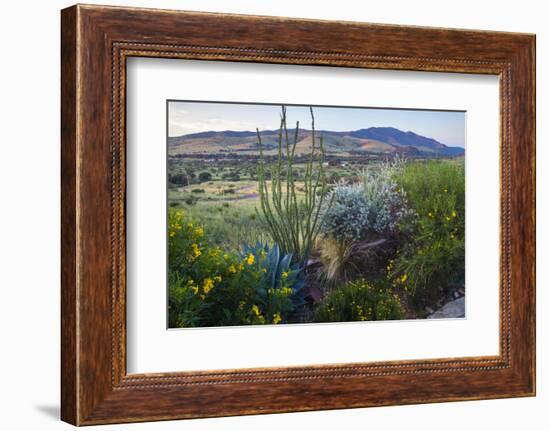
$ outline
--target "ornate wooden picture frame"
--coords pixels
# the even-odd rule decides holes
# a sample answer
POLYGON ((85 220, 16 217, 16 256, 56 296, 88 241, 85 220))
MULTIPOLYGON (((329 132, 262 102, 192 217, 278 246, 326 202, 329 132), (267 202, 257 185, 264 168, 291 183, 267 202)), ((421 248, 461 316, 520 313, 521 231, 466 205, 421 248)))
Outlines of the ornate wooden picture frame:
POLYGON ((78 5, 62 11, 61 45, 62 53, 62 151, 62 310, 61 417, 66 422, 81 425, 360 407, 525 396, 535 395, 535 35, 263 17, 78 5), (333 66, 376 69, 470 73, 498 75, 500 84, 501 217, 500 225, 500 354, 495 356, 216 371, 126 374, 126 272, 125 247, 126 137, 125 132, 126 60, 133 56, 184 59, 333 66))

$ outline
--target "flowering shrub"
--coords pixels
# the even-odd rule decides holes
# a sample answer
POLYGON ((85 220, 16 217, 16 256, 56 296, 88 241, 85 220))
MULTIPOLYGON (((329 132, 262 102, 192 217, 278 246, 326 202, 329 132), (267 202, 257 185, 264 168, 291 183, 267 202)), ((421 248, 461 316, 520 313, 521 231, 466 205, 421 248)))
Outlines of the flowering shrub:
POLYGON ((465 229, 465 196, 464 165, 462 161, 449 162, 431 161, 422 163, 412 163, 407 165, 398 179, 399 183, 406 190, 409 203, 416 213, 411 223, 411 235, 397 255, 395 262, 390 262, 390 269, 396 281, 402 285, 412 298, 413 305, 420 306, 425 305, 446 290, 451 283, 464 283, 465 251, 464 239, 465 229))
POLYGON ((328 294, 316 310, 315 315, 315 321, 320 322, 368 321, 381 320, 390 320, 401 319, 403 316, 403 311, 401 305, 397 296, 391 292, 388 286, 377 283, 377 285, 370 283, 361 278, 355 281, 340 286, 328 294))
POLYGON ((296 287, 298 276, 293 268, 281 273, 279 281, 275 284, 266 284, 268 272, 266 262, 267 254, 256 254, 250 251, 242 255, 224 252, 218 247, 209 245, 203 226, 195 224, 187 219, 183 210, 170 210, 168 235, 169 251, 169 327, 218 326, 253 324, 276 324, 288 321, 296 305, 296 287))

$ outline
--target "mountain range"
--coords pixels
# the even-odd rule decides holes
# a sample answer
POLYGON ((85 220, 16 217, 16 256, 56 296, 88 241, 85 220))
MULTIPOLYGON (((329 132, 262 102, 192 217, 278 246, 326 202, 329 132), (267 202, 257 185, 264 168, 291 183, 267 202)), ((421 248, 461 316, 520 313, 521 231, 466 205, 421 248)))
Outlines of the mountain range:
MULTIPOLYGON (((370 154, 395 154, 400 153, 407 156, 430 157, 448 157, 463 156, 464 148, 448 146, 434 139, 417 134, 411 131, 404 131, 391 127, 371 127, 349 131, 316 130, 316 137, 323 136, 324 147, 327 154, 342 155, 348 155, 361 153, 370 154)), ((207 131, 168 138, 168 145, 169 155, 227 153, 248 155, 257 154, 259 149, 257 133, 250 131, 207 131)), ((279 130, 262 130, 260 134, 264 151, 267 155, 276 153, 279 130)), ((299 129, 296 155, 307 154, 311 147, 311 130, 299 129)), ((289 134, 293 140, 295 130, 289 130, 289 134)))

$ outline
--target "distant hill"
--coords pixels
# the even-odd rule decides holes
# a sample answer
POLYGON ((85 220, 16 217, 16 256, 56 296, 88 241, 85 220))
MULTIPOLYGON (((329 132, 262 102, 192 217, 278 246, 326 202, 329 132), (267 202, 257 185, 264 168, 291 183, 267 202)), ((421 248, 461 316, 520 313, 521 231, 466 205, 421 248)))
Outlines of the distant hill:
MULTIPOLYGON (((431 138, 419 135, 410 131, 405 132, 392 127, 371 127, 352 131, 334 131, 324 130, 316 131, 317 136, 323 136, 324 147, 328 154, 336 154, 347 155, 359 153, 386 154, 400 153, 404 155, 417 156, 451 157, 464 155, 464 149, 460 147, 451 147, 431 138)), ((207 131, 168 138, 169 155, 188 154, 210 154, 214 153, 257 154, 259 148, 257 135, 255 131, 207 131)), ((262 130, 260 134, 265 154, 273 154, 277 153, 277 146, 279 130, 262 130)), ((311 147, 311 130, 299 129, 296 154, 306 154, 311 147)), ((289 135, 294 136, 295 130, 289 130, 289 135)))

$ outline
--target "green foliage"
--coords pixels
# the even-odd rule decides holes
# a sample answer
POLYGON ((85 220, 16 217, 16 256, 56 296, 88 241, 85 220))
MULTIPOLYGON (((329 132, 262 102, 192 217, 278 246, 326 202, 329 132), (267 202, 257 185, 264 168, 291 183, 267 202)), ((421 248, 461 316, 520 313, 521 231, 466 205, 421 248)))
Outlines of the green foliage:
POLYGON ((169 175, 169 182, 177 186, 187 186, 189 183, 189 179, 187 175, 183 173, 179 173, 177 174, 169 175))
POLYGON ((225 173, 223 173, 221 177, 223 180, 236 181, 240 181, 240 175, 239 171, 235 170, 225 173))
POLYGON ((210 172, 204 171, 200 173, 198 177, 199 182, 207 182, 211 180, 212 179, 212 175, 210 172))
POLYGON ((239 252, 243 243, 248 243, 252 244, 258 241, 266 242, 270 237, 263 224, 257 217, 254 209, 248 207, 244 208, 233 205, 229 202, 224 202, 220 204, 196 205, 187 209, 188 218, 195 222, 200 222, 203 226, 208 237, 208 243, 212 246, 218 246, 227 251, 235 252, 239 252))
POLYGON ((197 197, 192 195, 189 195, 184 198, 184 201, 187 205, 192 206, 196 205, 197 201, 198 203, 198 199, 197 197))
POLYGON ((315 317, 315 322, 335 322, 358 321, 393 320, 403 318, 403 311, 401 305, 397 296, 391 292, 387 285, 381 284, 372 284, 363 279, 358 280, 340 286, 328 294, 316 310, 315 317))
POLYGON ((298 200, 294 162, 296 146, 298 142, 299 126, 297 121, 293 139, 289 137, 286 119, 286 109, 283 105, 279 131, 277 161, 270 167, 271 188, 267 184, 266 165, 260 133, 257 129, 258 142, 260 153, 260 161, 258 171, 258 181, 260 196, 260 208, 257 212, 271 234, 274 243, 278 244, 285 253, 292 253, 293 257, 297 262, 305 263, 309 257, 318 234, 321 221, 321 209, 326 202, 327 192, 323 165, 325 158, 322 136, 316 143, 315 128, 313 111, 310 107, 312 122, 312 137, 311 150, 305 166, 304 175, 304 197, 298 200))
POLYGON ((189 278, 180 276, 178 272, 170 271, 168 276, 169 290, 169 328, 182 327, 194 327, 201 326, 202 320, 201 316, 206 312, 207 306, 204 300, 199 295, 193 280, 189 278))
POLYGON ((170 210, 168 238, 169 242, 169 327, 193 327, 242 325, 251 324, 276 324, 289 321, 295 311, 301 280, 299 275, 285 263, 291 260, 283 256, 277 268, 289 270, 277 272, 280 276, 276 283, 269 281, 268 268, 273 266, 266 261, 268 254, 259 252, 258 256, 251 252, 246 255, 224 252, 218 247, 210 245, 203 227, 194 223, 187 218, 183 210, 170 210))
POLYGON ((416 213, 411 225, 411 236, 404 244, 391 268, 393 276, 400 280, 412 298, 414 305, 421 306, 429 302, 446 290, 451 283, 464 282, 465 252, 464 234, 465 222, 465 194, 464 161, 434 161, 411 163, 406 165, 397 180, 405 191, 410 205, 416 213))

